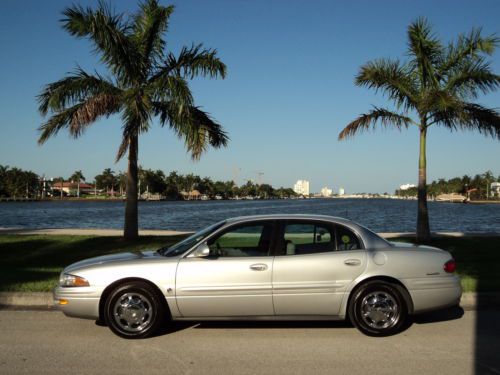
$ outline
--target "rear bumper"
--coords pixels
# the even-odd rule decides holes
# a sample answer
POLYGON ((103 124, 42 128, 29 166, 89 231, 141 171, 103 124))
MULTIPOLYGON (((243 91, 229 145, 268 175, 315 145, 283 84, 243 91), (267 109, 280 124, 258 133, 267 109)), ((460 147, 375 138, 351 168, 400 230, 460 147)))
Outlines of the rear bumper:
POLYGON ((63 312, 66 316, 89 319, 99 319, 99 303, 101 294, 101 290, 91 287, 68 288, 56 287, 53 291, 54 305, 57 309, 63 312))
POLYGON ((428 311, 436 310, 452 306, 459 306, 462 290, 459 277, 454 275, 448 276, 417 279, 408 279, 403 281, 409 292, 413 302, 413 313, 416 314, 428 311))

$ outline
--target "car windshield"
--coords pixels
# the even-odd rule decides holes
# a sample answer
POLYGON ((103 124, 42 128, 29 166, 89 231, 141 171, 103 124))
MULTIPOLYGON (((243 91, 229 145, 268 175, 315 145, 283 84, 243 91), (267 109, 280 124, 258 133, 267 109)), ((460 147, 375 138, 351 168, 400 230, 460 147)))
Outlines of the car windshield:
POLYGON ((179 255, 190 249, 193 246, 201 240, 225 224, 225 221, 221 221, 197 232, 183 240, 169 247, 164 247, 157 250, 158 253, 164 256, 171 257, 179 255))

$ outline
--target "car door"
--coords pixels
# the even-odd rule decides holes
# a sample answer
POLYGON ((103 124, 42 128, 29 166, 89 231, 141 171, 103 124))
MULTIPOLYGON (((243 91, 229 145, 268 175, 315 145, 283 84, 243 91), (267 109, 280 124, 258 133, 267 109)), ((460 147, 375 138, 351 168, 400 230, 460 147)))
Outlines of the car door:
POLYGON ((285 221, 280 224, 279 237, 273 268, 273 302, 276 315, 335 315, 339 313, 341 303, 348 285, 363 272, 366 266, 366 252, 362 248, 361 242, 355 234, 347 228, 324 222, 303 220, 301 221, 285 221))
POLYGON ((272 288, 271 281, 273 258, 270 254, 271 242, 275 226, 273 221, 257 221, 234 225, 216 234, 207 241, 210 251, 210 255, 205 257, 185 257, 179 261, 176 276, 176 300, 179 309, 183 317, 213 317, 273 315, 272 288))

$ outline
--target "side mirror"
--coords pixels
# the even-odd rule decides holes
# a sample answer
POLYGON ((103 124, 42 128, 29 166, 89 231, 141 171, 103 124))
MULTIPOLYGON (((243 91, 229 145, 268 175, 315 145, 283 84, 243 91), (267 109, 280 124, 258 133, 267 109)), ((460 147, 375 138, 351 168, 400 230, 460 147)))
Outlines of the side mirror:
POLYGON ((206 242, 199 244, 198 246, 190 256, 191 257, 206 257, 210 255, 210 249, 206 242))

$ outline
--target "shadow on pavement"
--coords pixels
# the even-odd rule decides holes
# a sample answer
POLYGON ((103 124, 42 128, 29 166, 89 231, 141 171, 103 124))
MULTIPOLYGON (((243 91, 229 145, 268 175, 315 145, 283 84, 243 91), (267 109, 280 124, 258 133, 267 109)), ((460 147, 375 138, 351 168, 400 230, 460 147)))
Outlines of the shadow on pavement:
POLYGON ((447 309, 429 312, 413 316, 412 320, 414 324, 424 324, 440 322, 453 320, 460 319, 464 314, 464 310, 460 307, 456 306, 447 309))
POLYGON ((302 328, 314 329, 335 328, 347 328, 354 327, 347 321, 293 321, 288 321, 207 321, 198 323, 195 328, 200 329, 279 329, 302 328))
MULTIPOLYGON (((500 374, 500 310, 495 310, 482 308, 478 308, 476 316, 475 339, 475 375, 496 375, 500 374)), ((479 294, 478 299, 478 305, 481 306, 481 297, 479 294)))

